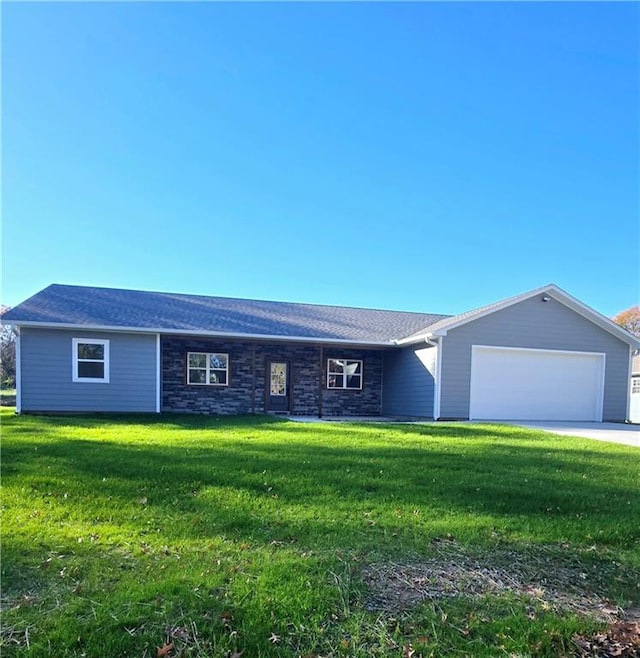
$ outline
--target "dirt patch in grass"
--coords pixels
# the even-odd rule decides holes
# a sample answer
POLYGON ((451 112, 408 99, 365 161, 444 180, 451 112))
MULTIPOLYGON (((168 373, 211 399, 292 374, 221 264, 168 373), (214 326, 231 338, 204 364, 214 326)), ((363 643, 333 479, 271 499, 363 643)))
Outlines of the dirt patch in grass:
MULTIPOLYGON (((364 580, 369 589, 366 605, 367 609, 394 612, 408 609, 426 601, 436 601, 451 597, 473 598, 508 594, 530 599, 532 603, 560 614, 571 613, 590 616, 600 621, 611 623, 628 618, 624 610, 607 599, 607 579, 620 578, 616 562, 584 560, 561 547, 543 549, 535 547, 527 551, 503 549, 481 555, 472 555, 453 540, 434 540, 435 556, 418 562, 406 563, 387 563, 368 566, 364 571, 364 580)), ((640 578, 640 574, 631 574, 627 572, 623 576, 631 580, 640 578)))

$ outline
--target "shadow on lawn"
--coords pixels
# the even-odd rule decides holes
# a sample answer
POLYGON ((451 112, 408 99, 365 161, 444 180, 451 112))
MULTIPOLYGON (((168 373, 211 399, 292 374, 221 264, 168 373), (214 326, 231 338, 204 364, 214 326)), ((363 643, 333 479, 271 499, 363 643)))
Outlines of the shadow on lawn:
POLYGON ((20 433, 19 441, 3 445, 4 486, 11 486, 14 477, 30 485, 29 496, 59 496, 59 485, 80 505, 94 505, 102 516, 109 509, 116 523, 139 527, 143 511, 151 525, 161 525, 167 537, 194 540, 226 534, 266 544, 294 538, 311 549, 317 541, 343 546, 340 536, 349 531, 349 545, 369 546, 376 539, 392 542, 391 536, 412 535, 412 541, 426 541, 410 516, 412 510, 431 520, 431 529, 479 517, 490 526, 492 517, 533 528, 541 541, 562 541, 556 520, 565 528, 586 518, 603 530, 605 536, 624 534, 619 543, 640 540, 640 529, 631 527, 628 520, 640 514, 639 476, 636 466, 624 451, 605 451, 599 446, 592 451, 553 447, 548 438, 538 441, 526 430, 466 426, 296 425, 269 418, 212 419, 188 417, 160 418, 144 427, 184 431, 184 444, 176 438, 172 445, 116 442, 106 437, 95 440, 59 438, 65 427, 86 428, 129 426, 140 418, 101 419, 95 417, 39 419, 39 427, 12 427, 20 433), (42 422, 51 428, 51 440, 38 436, 37 445, 24 441, 23 431, 43 431, 42 422), (362 439, 331 445, 331 435, 340 432, 362 439), (365 445, 364 438, 376 439, 380 434, 390 438, 384 445, 365 445), (251 432, 241 440, 224 434, 244 428, 251 432), (408 436, 425 439, 422 443, 400 441, 408 436), (220 429, 220 441, 210 432, 220 429), (389 514, 392 509, 399 510, 395 519, 389 514), (198 430, 209 430, 205 439, 198 430))
MULTIPOLYGON (((269 415, 214 416, 190 414, 164 413, 160 415, 140 414, 108 414, 90 413, 92 414, 46 414, 42 415, 32 414, 7 418, 5 424, 23 423, 38 424, 44 422, 53 427, 85 427, 90 429, 138 424, 150 428, 191 431, 196 430, 233 430, 248 428, 265 432, 291 433, 299 436, 306 434, 329 433, 347 429, 353 435, 365 434, 370 435, 381 434, 390 430, 397 431, 410 435, 438 437, 477 438, 503 434, 511 436, 524 433, 531 437, 532 431, 512 426, 488 425, 470 425, 466 423, 447 422, 439 423, 403 423, 363 422, 305 423, 293 422, 286 418, 269 415)), ((12 426, 12 431, 19 429, 12 426)))

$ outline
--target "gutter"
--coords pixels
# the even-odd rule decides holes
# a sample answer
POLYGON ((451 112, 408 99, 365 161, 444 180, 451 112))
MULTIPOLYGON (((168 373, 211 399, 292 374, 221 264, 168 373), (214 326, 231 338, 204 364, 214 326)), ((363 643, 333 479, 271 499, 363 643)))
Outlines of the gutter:
POLYGON ((393 343, 398 346, 401 347, 419 344, 425 342, 432 345, 437 344, 430 341, 433 340, 437 340, 447 335, 447 330, 442 330, 440 331, 430 332, 406 338, 393 340, 393 343))
POLYGON ((78 331, 94 331, 164 335, 209 337, 248 340, 257 340, 273 342, 321 343, 347 346, 389 348, 395 346, 396 341, 365 341, 307 336, 290 336, 211 331, 193 330, 174 328, 146 328, 127 326, 93 325, 82 325, 67 323, 30 322, 8 321, 3 323, 17 328, 60 329, 78 331))

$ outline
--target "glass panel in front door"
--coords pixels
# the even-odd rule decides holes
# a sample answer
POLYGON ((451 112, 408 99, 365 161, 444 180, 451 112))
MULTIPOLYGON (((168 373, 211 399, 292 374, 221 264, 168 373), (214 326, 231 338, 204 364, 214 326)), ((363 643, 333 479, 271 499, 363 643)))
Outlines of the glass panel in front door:
POLYGON ((271 396, 286 396, 287 363, 272 362, 270 365, 271 369, 270 374, 270 392, 271 396))

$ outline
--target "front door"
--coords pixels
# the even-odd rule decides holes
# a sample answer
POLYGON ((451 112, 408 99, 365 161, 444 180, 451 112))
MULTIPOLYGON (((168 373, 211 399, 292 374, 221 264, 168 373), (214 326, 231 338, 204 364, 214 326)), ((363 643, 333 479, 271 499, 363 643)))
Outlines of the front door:
POLYGON ((267 411, 278 412, 288 412, 290 403, 289 384, 289 364, 285 361, 270 361, 267 365, 267 411))

